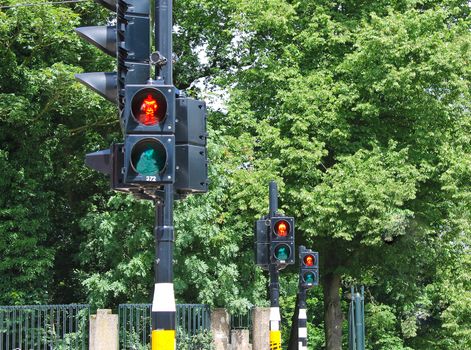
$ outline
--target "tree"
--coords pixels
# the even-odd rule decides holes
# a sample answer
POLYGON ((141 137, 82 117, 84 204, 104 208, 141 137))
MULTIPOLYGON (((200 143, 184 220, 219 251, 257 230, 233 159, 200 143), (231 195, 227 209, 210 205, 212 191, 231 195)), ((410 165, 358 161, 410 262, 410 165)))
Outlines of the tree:
MULTIPOLYGON (((77 287, 79 283, 71 272, 78 264, 77 258, 78 244, 83 237, 78 226, 78 220, 87 208, 86 202, 94 191, 94 186, 86 186, 100 178, 83 169, 83 158, 86 149, 94 147, 98 143, 108 143, 100 133, 109 134, 106 130, 107 112, 111 111, 107 103, 89 93, 74 81, 73 74, 80 71, 79 58, 84 65, 103 66, 109 65, 96 50, 86 47, 72 30, 78 25, 78 16, 71 7, 41 6, 14 7, 1 10, 0 43, 0 106, 1 118, 0 133, 1 191, 0 206, 1 226, 0 230, 1 280, 0 303, 7 304, 46 303, 53 301, 63 303, 76 301, 84 296, 77 287)), ((99 16, 97 12, 89 11, 94 16, 99 16)), ((18 4, 11 0, 10 5, 18 4)))
MULTIPOLYGON (((450 165, 449 161, 441 156, 447 150, 452 153, 464 148, 464 155, 469 154, 469 143, 456 145, 455 140, 464 138, 469 131, 469 8, 466 1, 420 2, 341 2, 305 1, 298 3, 274 0, 259 2, 240 1, 232 18, 237 25, 239 69, 227 79, 232 88, 228 114, 221 122, 230 135, 250 133, 254 139, 255 159, 272 159, 284 181, 284 210, 297 216, 299 240, 320 250, 325 313, 326 349, 341 349, 342 316, 339 291, 343 281, 364 282, 395 290, 398 316, 405 318, 410 311, 406 309, 418 302, 419 290, 436 278, 436 255, 441 251, 443 243, 453 241, 459 232, 450 203, 457 203, 443 194, 444 175, 450 165), (441 236, 445 223, 456 236, 441 236)), ((458 188, 462 191, 468 185, 456 179, 458 188)))

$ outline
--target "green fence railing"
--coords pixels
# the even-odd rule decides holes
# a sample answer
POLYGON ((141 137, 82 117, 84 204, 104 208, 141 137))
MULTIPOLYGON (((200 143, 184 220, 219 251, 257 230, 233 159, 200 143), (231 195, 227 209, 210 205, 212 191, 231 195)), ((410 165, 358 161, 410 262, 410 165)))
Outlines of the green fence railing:
MULTIPOLYGON (((119 304, 119 320, 120 328, 119 332, 120 340, 120 349, 124 350, 147 350, 150 342, 151 332, 151 304, 119 304)), ((210 309, 208 305, 196 304, 178 304, 176 312, 177 344, 178 349, 180 343, 190 343, 189 338, 204 334, 210 332, 210 309)))
MULTIPOLYGON (((249 342, 252 343, 253 332, 252 331, 252 316, 253 308, 246 310, 245 312, 231 313, 230 318, 230 327, 231 331, 234 330, 248 330, 249 332, 249 342)), ((229 342, 232 343, 232 339, 229 339, 229 342)))
POLYGON ((88 349, 88 333, 90 310, 89 305, 73 304, 69 305, 42 305, 20 306, 0 306, 0 350, 24 349, 31 350, 61 350, 70 349, 83 350, 88 349))

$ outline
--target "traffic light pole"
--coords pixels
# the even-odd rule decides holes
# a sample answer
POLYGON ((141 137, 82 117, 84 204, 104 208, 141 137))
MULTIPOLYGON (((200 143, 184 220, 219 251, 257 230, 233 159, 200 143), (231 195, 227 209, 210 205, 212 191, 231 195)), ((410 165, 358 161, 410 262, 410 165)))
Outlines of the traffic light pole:
MULTIPOLYGON (((156 201, 156 225, 155 230, 156 246, 155 269, 155 284, 152 308, 152 350, 176 350, 176 309, 173 280, 173 261, 174 239, 173 214, 173 184, 164 185, 163 198, 156 201)), ((172 38, 172 14, 173 4, 172 0, 155 0, 155 46, 158 51, 158 55, 164 59, 157 62, 156 71, 156 77, 164 80, 165 84, 173 85, 172 38)))
MULTIPOLYGON (((280 328, 281 318, 279 304, 279 271, 276 264, 271 260, 269 265, 270 287, 270 300, 271 304, 270 313, 270 350, 281 350, 281 332, 280 328)), ((275 182, 271 181, 269 185, 269 219, 275 216, 278 210, 278 190, 275 182)))
POLYGON ((156 200, 156 224, 154 229, 156 246, 155 249, 155 284, 152 308, 152 350, 175 350, 176 326, 176 307, 174 294, 173 277, 173 251, 174 239, 173 216, 173 185, 165 185, 163 199, 156 200))
POLYGON ((306 292, 306 288, 301 287, 300 283, 298 294, 298 350, 307 350, 307 313, 306 292))

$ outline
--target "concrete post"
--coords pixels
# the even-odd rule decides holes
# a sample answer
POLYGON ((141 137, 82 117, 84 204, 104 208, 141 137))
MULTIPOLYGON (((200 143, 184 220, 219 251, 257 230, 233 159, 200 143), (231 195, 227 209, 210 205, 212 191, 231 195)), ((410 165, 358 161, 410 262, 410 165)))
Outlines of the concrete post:
POLYGON ((248 329, 239 329, 235 330, 232 330, 231 335, 231 350, 252 350, 252 346, 249 341, 250 341, 250 334, 248 329))
POLYGON ((269 324, 270 316, 270 308, 254 308, 252 315, 252 325, 253 329, 252 334, 252 350, 265 350, 270 349, 270 344, 269 340, 270 334, 269 324))
POLYGON ((211 313, 211 330, 213 335, 213 339, 215 350, 228 350, 229 343, 230 327, 230 317, 228 313, 225 309, 214 309, 211 313))
POLYGON ((119 323, 118 315, 112 314, 112 309, 98 309, 96 315, 90 315, 89 338, 89 350, 119 350, 119 332, 118 321, 119 323))

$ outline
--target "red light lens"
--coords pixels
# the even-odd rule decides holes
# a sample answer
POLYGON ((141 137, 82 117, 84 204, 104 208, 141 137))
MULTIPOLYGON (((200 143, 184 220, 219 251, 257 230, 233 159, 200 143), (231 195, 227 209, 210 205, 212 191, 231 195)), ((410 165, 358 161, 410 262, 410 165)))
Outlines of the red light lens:
POLYGON ((159 90, 155 88, 145 88, 138 91, 132 98, 132 114, 134 118, 140 125, 147 126, 154 126, 164 121, 167 113, 167 103, 165 95, 159 90))
POLYGON ((151 94, 148 94, 146 98, 142 102, 139 113, 138 120, 141 124, 148 125, 154 125, 158 123, 158 113, 159 105, 156 99, 153 98, 151 94))
POLYGON ((307 266, 314 266, 315 261, 315 257, 312 255, 306 255, 304 258, 304 264, 307 266))
POLYGON ((275 232, 277 236, 281 237, 285 237, 288 235, 289 229, 289 225, 287 221, 281 220, 282 221, 278 221, 275 225, 275 232))

